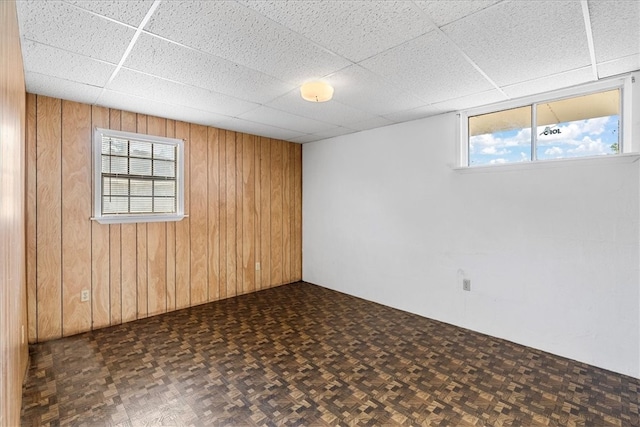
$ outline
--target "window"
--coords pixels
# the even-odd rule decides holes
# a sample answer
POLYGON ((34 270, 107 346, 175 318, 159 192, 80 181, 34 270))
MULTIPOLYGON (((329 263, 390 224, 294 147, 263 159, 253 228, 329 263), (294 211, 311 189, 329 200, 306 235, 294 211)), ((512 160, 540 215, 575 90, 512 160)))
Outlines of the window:
POLYGON ((463 134, 461 164, 465 166, 473 166, 593 156, 614 155, 623 152, 623 93, 625 80, 617 80, 590 86, 580 92, 574 89, 558 92, 556 99, 549 97, 539 97, 524 105, 521 101, 502 104, 504 108, 482 108, 461 114, 462 136, 463 134))
POLYGON ((183 197, 183 140, 159 137, 96 128, 94 138, 94 166, 95 172, 94 193, 94 219, 101 223, 119 223, 165 221, 176 221, 184 218, 183 197))

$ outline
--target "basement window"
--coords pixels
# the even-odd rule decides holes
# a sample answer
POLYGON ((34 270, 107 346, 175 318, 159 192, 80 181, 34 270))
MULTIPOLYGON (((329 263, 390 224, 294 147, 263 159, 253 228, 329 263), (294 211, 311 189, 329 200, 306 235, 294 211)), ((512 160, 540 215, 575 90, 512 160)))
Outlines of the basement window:
POLYGON ((101 223, 122 223, 172 221, 184 219, 183 187, 183 140, 96 128, 94 135, 94 219, 101 223))
POLYGON ((571 89, 547 96, 538 97, 525 103, 521 101, 500 104, 495 107, 482 108, 461 113, 462 154, 460 161, 462 166, 479 166, 596 156, 617 155, 630 149, 623 146, 623 123, 624 113, 623 102, 624 78, 592 85, 581 90, 571 89))

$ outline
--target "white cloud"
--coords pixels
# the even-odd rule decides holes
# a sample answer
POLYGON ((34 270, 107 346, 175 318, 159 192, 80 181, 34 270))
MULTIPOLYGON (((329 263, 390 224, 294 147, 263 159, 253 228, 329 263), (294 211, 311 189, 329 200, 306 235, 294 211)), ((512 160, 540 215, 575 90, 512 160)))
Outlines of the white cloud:
POLYGON ((567 150, 568 153, 575 154, 605 154, 609 152, 609 144, 603 143, 600 138, 593 140, 588 136, 585 136, 582 141, 578 144, 576 148, 571 149, 567 150))
POLYGON ((544 153, 545 155, 554 156, 560 155, 564 152, 563 151, 560 147, 553 146, 555 147, 548 148, 544 153))
POLYGON ((507 162, 507 160, 503 158, 499 158, 497 159, 493 159, 488 163, 493 164, 502 164, 507 162))
POLYGON ((560 126, 549 126, 550 129, 559 130, 559 133, 555 133, 547 135, 542 134, 548 126, 537 126, 538 138, 540 144, 552 144, 557 141, 561 141, 568 144, 577 145, 582 144, 581 138, 585 135, 601 135, 606 129, 607 124, 611 118, 609 117, 601 117, 577 121, 560 126))
POLYGON ((505 149, 499 150, 494 146, 490 146, 483 148, 481 151, 482 154, 495 155, 503 155, 508 154, 511 152, 509 150, 505 149))
POLYGON ((531 135, 531 130, 528 128, 519 130, 515 135, 506 137, 496 136, 500 134, 487 134, 472 136, 469 140, 472 147, 476 145, 487 147, 510 147, 526 145, 530 145, 531 135))

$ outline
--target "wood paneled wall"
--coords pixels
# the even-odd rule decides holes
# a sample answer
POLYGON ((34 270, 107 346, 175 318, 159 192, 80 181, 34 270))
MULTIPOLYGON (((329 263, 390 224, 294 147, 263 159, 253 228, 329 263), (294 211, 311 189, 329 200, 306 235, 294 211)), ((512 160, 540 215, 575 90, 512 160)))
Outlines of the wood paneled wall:
POLYGON ((27 282, 30 341, 43 341, 133 320, 300 280, 302 275, 301 242, 301 145, 203 126, 46 97, 27 94, 27 282), (185 139, 185 209, 189 217, 179 222, 106 225, 92 221, 92 131, 94 126, 185 139), (79 302, 82 289, 91 290, 91 302, 79 302))
POLYGON ((20 417, 22 390, 22 384, 28 361, 27 341, 24 328, 27 324, 25 273, 25 170, 24 162, 25 134, 25 86, 15 1, 0 1, 0 426, 9 426, 20 425, 20 417))

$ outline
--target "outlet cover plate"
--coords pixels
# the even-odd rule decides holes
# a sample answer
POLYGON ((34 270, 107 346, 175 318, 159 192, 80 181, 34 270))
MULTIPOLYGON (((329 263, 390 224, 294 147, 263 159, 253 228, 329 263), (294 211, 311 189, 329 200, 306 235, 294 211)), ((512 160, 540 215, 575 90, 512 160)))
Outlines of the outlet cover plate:
POLYGON ((471 283, 470 279, 463 279, 463 290, 466 291, 470 291, 471 289, 471 283))

